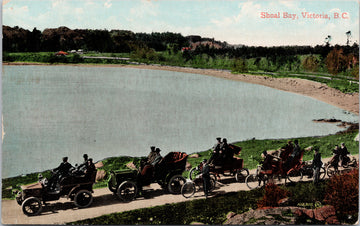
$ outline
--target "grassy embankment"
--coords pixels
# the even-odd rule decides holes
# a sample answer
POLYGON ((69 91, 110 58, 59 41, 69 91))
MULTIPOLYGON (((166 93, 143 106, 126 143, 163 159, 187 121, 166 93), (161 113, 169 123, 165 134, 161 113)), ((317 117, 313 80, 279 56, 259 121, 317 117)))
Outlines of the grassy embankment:
MULTIPOLYGON (((199 222, 203 224, 220 225, 226 221, 226 216, 229 212, 233 212, 239 214, 246 212, 251 209, 256 209, 258 200, 262 198, 264 194, 264 188, 247 191, 232 192, 206 199, 192 200, 179 203, 168 204, 152 207, 104 215, 99 217, 67 223, 71 225, 98 225, 111 224, 124 225, 133 224, 158 225, 160 224, 169 225, 173 224, 178 225, 188 225, 195 222, 199 222)), ((299 183, 281 187, 287 190, 292 194, 290 202, 292 206, 302 206, 306 205, 309 208, 313 208, 321 202, 324 198, 326 186, 326 180, 315 186, 312 182, 299 183)), ((294 216, 290 212, 288 216, 294 216)), ((302 224, 307 222, 296 222, 302 224)), ((283 219, 285 224, 287 219, 283 219)))
MULTIPOLYGON (((258 58, 250 58, 245 60, 243 66, 236 65, 235 60, 231 58, 220 56, 211 57, 205 54, 193 56, 191 59, 186 59, 181 52, 174 54, 170 54, 166 51, 162 52, 138 53, 88 53, 80 55, 78 54, 70 54, 66 56, 55 56, 53 52, 25 53, 4 53, 3 62, 19 62, 38 63, 61 64, 128 64, 131 62, 146 64, 154 64, 185 67, 212 69, 228 70, 234 73, 249 73, 255 75, 262 75, 272 77, 293 77, 311 80, 326 84, 330 87, 335 88, 345 93, 359 92, 359 85, 353 81, 358 82, 357 76, 358 72, 358 68, 343 72, 335 76, 328 74, 326 67, 323 63, 319 63, 318 67, 312 72, 307 71, 301 64, 308 55, 298 55, 280 62, 270 60, 264 57, 258 58), (130 58, 131 61, 110 59, 85 59, 80 56, 111 57, 115 57, 130 58)), ((316 56, 320 61, 320 56, 316 56)))
MULTIPOLYGON (((332 156, 332 150, 335 144, 340 144, 341 142, 345 142, 350 153, 354 154, 358 154, 359 147, 359 143, 353 140, 358 132, 358 127, 357 129, 344 133, 319 137, 310 137, 298 138, 301 148, 305 148, 311 146, 319 146, 323 158, 332 156)), ((283 146, 287 143, 288 139, 268 140, 258 140, 254 139, 235 143, 234 144, 243 148, 239 156, 244 159, 244 167, 251 169, 255 168, 259 162, 262 151, 267 150, 274 150, 283 146)), ((3 186, 2 187, 2 199, 14 198, 11 193, 11 189, 19 188, 20 185, 36 182, 38 173, 27 174, 29 175, 2 179, 3 186)), ((104 170, 107 172, 114 170, 127 169, 126 164, 132 161, 138 165, 140 158, 126 157, 121 156, 119 157, 114 157, 103 160, 104 166, 100 170, 104 170)), ((188 158, 188 162, 193 166, 198 165, 202 159, 210 157, 211 152, 210 149, 206 151, 198 152, 200 158, 188 158)), ((107 180, 96 182, 94 188, 101 188, 107 186, 107 180)), ((303 159, 306 160, 311 160, 313 157, 313 152, 305 152, 303 159)), ((51 176, 49 171, 45 171, 41 173, 47 177, 51 176)), ((183 176, 187 176, 188 172, 186 170, 183 176)))

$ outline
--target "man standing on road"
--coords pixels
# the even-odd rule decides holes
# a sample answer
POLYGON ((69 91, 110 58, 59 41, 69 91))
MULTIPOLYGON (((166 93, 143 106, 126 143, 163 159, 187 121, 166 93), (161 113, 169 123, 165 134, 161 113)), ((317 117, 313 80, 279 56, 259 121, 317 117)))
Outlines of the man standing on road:
POLYGON ((345 145, 345 143, 341 143, 340 149, 339 153, 340 153, 341 166, 342 166, 346 165, 349 161, 350 160, 348 156, 346 155, 350 154, 345 145))
POLYGON ((318 183, 320 176, 320 168, 321 168, 323 164, 321 160, 321 154, 319 153, 319 149, 318 147, 314 147, 314 153, 315 151, 314 158, 312 163, 314 170, 314 176, 313 181, 314 183, 318 183))
POLYGON ((206 159, 204 159, 203 162, 202 174, 203 184, 204 193, 206 198, 208 197, 208 195, 210 188, 210 168, 208 164, 206 159))

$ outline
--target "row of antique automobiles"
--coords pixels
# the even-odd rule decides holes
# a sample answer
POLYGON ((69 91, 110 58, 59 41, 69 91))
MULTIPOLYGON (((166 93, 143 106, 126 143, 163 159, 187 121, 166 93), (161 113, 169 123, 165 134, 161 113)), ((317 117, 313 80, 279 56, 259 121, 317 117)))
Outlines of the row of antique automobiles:
MULTIPOLYGON (((119 170, 109 172, 108 183, 109 190, 118 196, 122 201, 127 202, 134 200, 139 194, 143 186, 153 183, 157 183, 166 191, 173 194, 181 194, 187 198, 192 197, 202 184, 199 176, 202 168, 202 163, 192 168, 189 173, 187 178, 183 177, 188 156, 185 152, 169 152, 159 164, 151 179, 146 181, 142 181, 141 176, 141 171, 136 169, 119 170)), ((33 184, 21 187, 21 191, 17 192, 16 201, 21 207, 24 214, 30 216, 34 216, 40 214, 46 202, 59 200, 64 197, 73 201, 76 207, 83 208, 89 207, 93 201, 93 185, 95 182, 96 172, 90 177, 86 177, 77 175, 73 175, 62 179, 59 183, 59 188, 58 192, 51 192, 46 184, 43 180, 33 184)), ((249 170, 243 167, 244 163, 243 159, 235 157, 221 165, 211 165, 210 169, 211 175, 211 186, 210 191, 214 188, 221 175, 227 177, 233 177, 237 183, 245 183, 251 189, 264 185, 275 178, 285 178, 285 182, 297 182, 306 177, 311 177, 313 170, 310 162, 302 161, 302 152, 291 166, 286 168, 278 163, 273 165, 271 169, 264 170, 260 164, 255 173, 249 174, 249 170)), ((330 177, 339 172, 339 167, 335 168, 331 163, 320 168, 320 179, 323 179, 326 175, 330 177)), ((342 169, 350 169, 358 166, 358 161, 354 158, 350 158, 346 165, 342 165, 342 169)), ((241 148, 230 144, 229 146, 236 154, 240 154, 241 148)))

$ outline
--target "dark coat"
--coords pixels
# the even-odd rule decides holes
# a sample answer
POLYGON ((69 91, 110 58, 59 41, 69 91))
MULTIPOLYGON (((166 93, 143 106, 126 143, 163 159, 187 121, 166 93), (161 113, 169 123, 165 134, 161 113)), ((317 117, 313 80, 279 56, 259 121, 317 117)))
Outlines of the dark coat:
POLYGON ((316 153, 315 152, 314 157, 312 164, 314 168, 321 167, 323 163, 322 163, 321 159, 321 155, 320 153, 316 153))
POLYGON ((58 172, 58 174, 63 175, 68 175, 69 171, 72 166, 70 163, 66 162, 63 162, 54 170, 58 172))
POLYGON ((202 171, 202 175, 204 179, 207 178, 205 179, 209 178, 210 180, 210 168, 208 164, 207 164, 203 166, 202 171))

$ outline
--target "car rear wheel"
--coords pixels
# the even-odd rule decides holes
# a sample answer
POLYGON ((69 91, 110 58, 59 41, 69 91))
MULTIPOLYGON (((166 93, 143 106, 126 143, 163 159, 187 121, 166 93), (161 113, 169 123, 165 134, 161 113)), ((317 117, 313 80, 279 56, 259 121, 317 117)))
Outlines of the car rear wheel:
POLYGON ((288 173, 287 178, 290 182, 294 182, 295 183, 301 181, 303 177, 302 172, 299 170, 292 170, 288 173))
POLYGON ((116 193, 117 190, 116 185, 116 183, 115 185, 112 179, 108 181, 108 187, 111 192, 116 193))
POLYGON ((91 205, 93 201, 93 197, 90 191, 86 190, 80 190, 75 194, 74 201, 75 205, 80 208, 85 208, 91 205))
POLYGON ((41 200, 35 197, 30 197, 26 199, 25 199, 23 203, 22 204, 22 210, 25 215, 29 216, 33 216, 37 215, 42 211, 42 207, 41 200))
POLYGON ((181 192, 181 187, 186 183, 186 179, 183 176, 179 175, 175 175, 169 180, 168 187, 168 191, 173 194, 180 194, 181 192))
POLYGON ((136 184, 134 182, 130 181, 123 181, 119 186, 116 193, 120 199, 126 202, 130 202, 130 201, 134 200, 137 194, 138 189, 136 184))
POLYGON ((239 182, 245 182, 246 177, 249 175, 249 172, 247 168, 242 168, 244 169, 237 170, 235 176, 236 181, 239 182))

